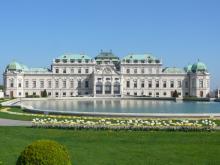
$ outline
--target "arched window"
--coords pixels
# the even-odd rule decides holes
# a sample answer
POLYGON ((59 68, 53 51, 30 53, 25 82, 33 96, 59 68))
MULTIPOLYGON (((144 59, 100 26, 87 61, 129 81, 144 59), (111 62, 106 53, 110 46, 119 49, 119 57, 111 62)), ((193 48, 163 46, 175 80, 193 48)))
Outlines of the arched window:
POLYGON ((103 85, 102 82, 97 82, 96 85, 96 94, 102 94, 103 89, 103 85))
POLYGON ((119 82, 115 82, 114 85, 114 94, 120 94, 120 83, 119 82))
POLYGON ((105 85, 105 94, 111 94, 111 83, 110 82, 106 82, 105 85))

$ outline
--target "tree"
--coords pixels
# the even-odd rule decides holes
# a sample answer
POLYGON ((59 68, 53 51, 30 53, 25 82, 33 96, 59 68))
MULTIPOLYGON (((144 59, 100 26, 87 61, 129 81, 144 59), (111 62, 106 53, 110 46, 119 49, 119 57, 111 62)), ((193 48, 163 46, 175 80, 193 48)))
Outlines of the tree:
POLYGON ((47 97, 47 91, 45 90, 41 92, 41 97, 47 97))
POLYGON ((179 96, 177 91, 176 89, 173 93, 172 97, 177 98, 179 96))

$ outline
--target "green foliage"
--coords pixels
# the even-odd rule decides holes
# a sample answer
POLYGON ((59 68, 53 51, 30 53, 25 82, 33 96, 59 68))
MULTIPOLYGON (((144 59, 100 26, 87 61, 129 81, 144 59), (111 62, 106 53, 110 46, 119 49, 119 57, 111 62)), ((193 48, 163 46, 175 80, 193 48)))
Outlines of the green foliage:
POLYGON ((0 90, 4 90, 4 86, 2 85, 0 85, 0 90))
POLYGON ((54 141, 48 140, 39 140, 32 143, 32 144, 26 147, 19 157, 16 164, 19 165, 71 165, 71 163, 69 155, 66 148, 62 145, 54 141))
POLYGON ((41 97, 47 97, 47 91, 45 90, 41 92, 41 97))
POLYGON ((176 90, 173 92, 173 96, 171 97, 178 98, 178 96, 179 96, 177 91, 176 90))

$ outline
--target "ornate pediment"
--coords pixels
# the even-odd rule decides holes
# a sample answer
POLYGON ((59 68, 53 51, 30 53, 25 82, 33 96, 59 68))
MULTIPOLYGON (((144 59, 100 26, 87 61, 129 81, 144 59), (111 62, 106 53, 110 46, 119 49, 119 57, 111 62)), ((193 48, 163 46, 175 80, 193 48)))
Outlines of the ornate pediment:
POLYGON ((95 69, 95 74, 106 75, 119 75, 119 74, 114 67, 110 66, 96 66, 95 69))

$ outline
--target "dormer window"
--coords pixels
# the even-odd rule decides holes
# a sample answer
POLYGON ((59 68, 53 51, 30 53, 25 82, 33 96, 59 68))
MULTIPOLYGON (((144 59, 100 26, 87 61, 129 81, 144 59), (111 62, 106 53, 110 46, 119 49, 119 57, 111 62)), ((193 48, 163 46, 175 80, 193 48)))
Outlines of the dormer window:
POLYGON ((63 63, 67 63, 67 59, 63 59, 63 63))
POLYGON ((138 60, 134 60, 134 63, 138 63, 138 60))
POLYGON ((73 59, 71 59, 70 62, 73 63, 76 61, 73 59))
POLYGON ((80 59, 79 58, 78 63, 81 63, 83 61, 80 59))
POLYGON ((130 60, 126 60, 126 63, 130 63, 130 60))

